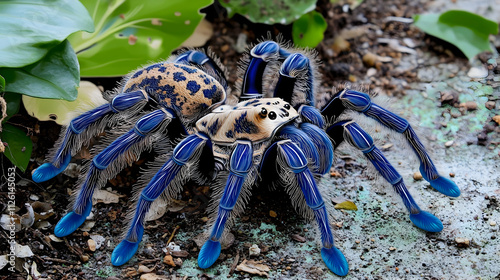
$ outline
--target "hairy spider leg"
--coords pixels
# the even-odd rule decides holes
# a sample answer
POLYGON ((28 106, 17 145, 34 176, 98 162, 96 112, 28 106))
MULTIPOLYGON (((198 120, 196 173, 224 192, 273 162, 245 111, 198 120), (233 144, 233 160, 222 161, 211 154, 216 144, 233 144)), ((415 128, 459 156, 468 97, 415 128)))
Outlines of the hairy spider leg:
MULTIPOLYGON (((327 134, 315 125, 308 123, 301 123, 298 129, 293 125, 288 125, 282 128, 279 133, 279 136, 291 140, 298 145, 308 160, 312 172, 319 175, 324 175, 329 171, 333 162, 333 157, 334 157, 332 144, 327 134)), ((273 161, 273 158, 264 158, 263 161, 273 161)))
POLYGON ((410 219, 417 227, 430 232, 440 232, 443 228, 441 221, 433 215, 425 211, 421 210, 412 197, 405 185, 402 177, 390 163, 379 149, 374 145, 372 137, 361 128, 358 124, 351 120, 345 120, 337 123, 327 129, 327 133, 339 144, 344 139, 353 146, 362 151, 365 156, 373 164, 376 169, 393 187, 402 199, 405 206, 410 214, 410 219))
POLYGON ((195 50, 188 50, 179 55, 174 61, 174 63, 189 65, 194 66, 202 70, 206 73, 215 78, 220 82, 223 87, 227 90, 228 86, 222 70, 214 60, 208 56, 203 52, 195 50))
POLYGON ((340 276, 345 276, 348 272, 348 263, 341 251, 334 246, 334 240, 328 220, 328 216, 324 202, 318 189, 312 173, 308 168, 308 162, 304 154, 298 146, 289 140, 283 140, 277 143, 278 155, 282 159, 278 161, 285 163, 287 168, 291 170, 295 179, 303 194, 307 205, 313 212, 321 234, 321 239, 323 247, 321 251, 322 258, 329 269, 336 274, 340 276))
POLYGON ((461 194, 457 185, 451 180, 440 175, 437 170, 425 148, 408 122, 404 119, 372 102, 368 94, 348 89, 344 89, 335 95, 333 99, 322 109, 322 114, 327 117, 332 117, 337 118, 345 109, 349 109, 360 112, 367 116, 376 120, 385 126, 399 133, 403 134, 414 151, 420 162, 420 171, 424 179, 429 182, 434 189, 448 196, 457 197, 461 194))
POLYGON ((314 72, 308 57, 300 53, 291 53, 284 61, 280 68, 278 81, 274 93, 274 97, 279 97, 291 104, 295 104, 292 101, 293 97, 292 94, 297 83, 298 78, 305 79, 305 84, 301 90, 305 93, 305 103, 301 105, 314 106, 315 101, 314 96, 314 72))
POLYGON ((129 228, 124 238, 117 246, 114 250, 111 257, 111 261, 114 266, 120 266, 130 260, 137 250, 143 235, 144 229, 144 222, 145 216, 154 200, 158 198, 171 184, 179 172, 188 162, 192 162, 198 158, 201 150, 207 145, 211 145, 209 138, 205 135, 201 133, 197 133, 189 136, 180 142, 174 149, 172 156, 154 176, 148 184, 142 191, 136 206, 135 213, 130 223, 129 228))
POLYGON ((278 43, 271 41, 264 41, 253 47, 250 53, 250 60, 244 74, 239 102, 255 98, 263 98, 263 90, 262 85, 264 72, 268 63, 277 59, 289 55, 281 49, 278 43))
POLYGON ((77 153, 83 143, 104 130, 108 121, 110 121, 106 116, 127 110, 132 111, 138 111, 148 102, 148 94, 140 89, 139 91, 127 92, 119 94, 113 98, 111 102, 100 106, 82 114, 72 120, 66 129, 63 139, 60 143, 51 161, 40 166, 32 174, 32 178, 36 183, 46 181, 54 177, 66 169, 73 155, 77 153))
POLYGON ((230 215, 235 205, 240 194, 241 189, 249 171, 253 164, 253 149, 251 141, 243 140, 237 140, 235 149, 232 152, 229 164, 229 175, 219 204, 217 216, 212 229, 209 238, 201 248, 198 258, 198 264, 200 268, 207 268, 214 264, 221 252, 221 248, 220 239, 224 230, 226 222, 230 215))
POLYGON ((69 235, 82 225, 92 209, 92 199, 94 191, 106 183, 107 179, 115 176, 118 171, 123 168, 119 166, 125 164, 127 153, 131 150, 136 150, 135 153, 139 153, 148 147, 143 144, 147 139, 147 136, 156 131, 160 126, 166 122, 168 124, 173 117, 173 114, 164 109, 160 109, 152 112, 140 118, 132 129, 115 140, 97 155, 92 159, 85 179, 81 185, 77 196, 73 206, 73 211, 69 212, 59 221, 54 230, 55 236, 62 237, 69 235))

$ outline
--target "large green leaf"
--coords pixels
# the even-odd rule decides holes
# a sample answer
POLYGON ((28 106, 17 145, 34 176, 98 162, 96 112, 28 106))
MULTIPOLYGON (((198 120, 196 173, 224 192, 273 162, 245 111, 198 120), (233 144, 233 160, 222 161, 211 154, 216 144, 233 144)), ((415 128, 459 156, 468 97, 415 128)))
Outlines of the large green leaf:
POLYGON ((492 51, 489 41, 489 34, 498 35, 498 24, 492 21, 470 12, 458 10, 451 10, 441 14, 427 14, 414 16, 414 24, 425 32, 448 42, 454 45, 462 51, 470 61, 476 55, 484 51, 492 51))
POLYGON ((46 55, 50 48, 58 44, 72 33, 81 30, 93 32, 93 23, 85 7, 78 0, 10 0, 8 1, 0 1, 0 67, 21 67, 34 63, 46 55))
POLYGON ((0 72, 4 77, 6 81, 6 91, 19 93, 35 97, 45 98, 60 99, 71 101, 76 99, 79 80, 79 71, 77 57, 67 40, 51 49, 49 53, 39 61, 33 64, 20 68, 0 68, 0 72))
POLYGON ((6 102, 7 106, 7 111, 6 109, 7 117, 2 121, 4 122, 8 120, 13 115, 18 113, 20 107, 21 99, 21 95, 16 93, 11 93, 7 92, 9 93, 5 93, 3 97, 6 102))
POLYGON ((183 0, 155 1, 131 0, 126 1, 122 0, 107 1, 87 0, 82 3, 87 7, 96 25, 96 31, 91 34, 84 32, 79 32, 70 36, 70 41, 76 51, 80 63, 82 76, 118 76, 126 74, 131 71, 146 63, 168 57, 173 50, 181 45, 192 33, 204 16, 199 13, 199 9, 211 4, 214 0, 193 0, 188 3, 183 0))
POLYGON ((219 2, 226 8, 230 18, 236 13, 243 15, 251 21, 257 23, 274 24, 278 23, 283 24, 288 24, 296 20, 303 15, 315 9, 317 0, 224 0, 219 2))
POLYGON ((0 75, 0 93, 3 92, 4 92, 5 86, 5 78, 4 80, 3 76, 0 75))
POLYGON ((2 141, 7 143, 4 153, 7 158, 23 172, 26 170, 32 151, 32 140, 28 137, 24 131, 20 129, 9 124, 3 124, 2 133, 1 131, 0 137, 2 141))
POLYGON ((323 39, 325 35, 323 35, 327 28, 327 23, 321 14, 315 11, 312 11, 302 16, 296 21, 293 23, 292 30, 292 35, 293 41, 296 46, 303 47, 308 47, 313 48, 317 46, 323 39))

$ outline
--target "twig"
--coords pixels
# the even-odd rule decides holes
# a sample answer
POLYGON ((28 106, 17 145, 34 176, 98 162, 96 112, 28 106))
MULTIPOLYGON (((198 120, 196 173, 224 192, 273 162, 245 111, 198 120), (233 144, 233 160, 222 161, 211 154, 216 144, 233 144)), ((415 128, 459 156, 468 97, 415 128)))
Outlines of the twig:
POLYGON ((240 255, 239 251, 237 251, 237 254, 229 272, 229 276, 231 276, 234 272, 235 268, 236 268, 239 261, 240 255))
POLYGON ((169 245, 172 240, 176 232, 180 227, 178 224, 174 229, 169 239, 166 244, 169 245))

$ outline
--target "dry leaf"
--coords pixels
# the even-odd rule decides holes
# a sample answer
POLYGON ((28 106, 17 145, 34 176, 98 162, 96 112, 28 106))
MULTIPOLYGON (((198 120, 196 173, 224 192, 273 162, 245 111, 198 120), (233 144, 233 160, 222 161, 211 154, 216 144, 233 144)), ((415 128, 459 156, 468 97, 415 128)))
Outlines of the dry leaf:
POLYGON ((334 206, 335 209, 339 209, 352 210, 356 211, 357 210, 357 206, 351 201, 346 201, 339 203, 334 206))
POLYGON ((154 273, 149 273, 141 275, 140 280, 169 280, 170 278, 166 276, 162 275, 157 275, 154 273))
POLYGON ((244 259, 242 263, 237 266, 236 270, 239 271, 246 272, 251 274, 255 274, 260 276, 264 276, 268 277, 268 276, 267 272, 271 270, 268 266, 261 263, 263 261, 258 261, 248 260, 244 259))
POLYGON ((94 205, 98 203, 102 203, 106 204, 117 203, 119 202, 119 198, 120 196, 114 193, 104 190, 96 190, 94 193, 92 200, 93 201, 92 204, 94 205))
POLYGON ((16 247, 15 251, 16 253, 16 257, 21 258, 23 258, 32 257, 34 254, 31 250, 29 246, 26 245, 24 246, 21 245, 16 243, 15 245, 16 247))
POLYGON ((143 273, 149 273, 153 271, 154 270, 154 266, 153 268, 149 268, 143 265, 139 265, 139 267, 137 271, 142 274, 143 273))

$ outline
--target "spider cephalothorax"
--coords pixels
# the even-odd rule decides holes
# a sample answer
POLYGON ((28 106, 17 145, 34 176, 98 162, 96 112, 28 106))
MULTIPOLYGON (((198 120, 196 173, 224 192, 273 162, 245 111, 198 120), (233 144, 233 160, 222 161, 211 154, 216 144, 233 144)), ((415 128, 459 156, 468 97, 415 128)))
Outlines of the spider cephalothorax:
POLYGON ((274 185, 285 187, 297 209, 309 217, 314 217, 321 234, 321 255, 328 268, 338 275, 347 275, 348 267, 345 257, 335 246, 325 204, 316 184, 320 177, 328 172, 332 164, 334 151, 344 141, 360 150, 401 197, 410 214, 410 220, 419 228, 433 232, 441 231, 443 226, 438 218, 420 209, 406 188, 401 176, 374 144, 372 138, 354 121, 340 117, 346 111, 358 112, 376 120, 388 128, 404 135, 419 160, 422 175, 435 189, 449 196, 457 196, 461 193, 454 183, 438 174, 424 147, 407 121, 372 102, 368 94, 348 89, 338 91, 320 111, 314 107, 318 78, 315 57, 302 50, 290 48, 271 41, 265 41, 253 47, 242 64, 241 80, 238 84, 239 104, 225 104, 229 90, 219 61, 197 50, 187 51, 164 62, 151 65, 132 73, 108 103, 74 118, 63 132, 50 160, 33 172, 33 179, 38 182, 48 180, 64 170, 82 144, 108 127, 114 127, 120 122, 120 129, 109 134, 118 136, 110 140, 87 165, 87 172, 80 178, 80 186, 70 212, 60 220, 55 229, 55 234, 61 237, 72 233, 84 222, 92 208, 92 197, 94 190, 101 187, 130 161, 136 159, 141 152, 159 142, 168 144, 157 150, 164 164, 139 193, 135 209, 123 240, 113 251, 111 262, 115 265, 122 265, 134 255, 143 236, 145 216, 154 201, 163 194, 168 199, 174 198, 188 178, 196 178, 213 185, 216 178, 225 182, 214 199, 217 207, 209 237, 199 253, 198 262, 200 267, 206 268, 214 264, 220 254, 223 231, 243 208, 246 199, 239 199, 240 195, 248 196, 252 185, 265 181, 274 185), (327 126, 323 119, 334 120, 327 126), (178 138, 184 139, 176 144, 178 138))

